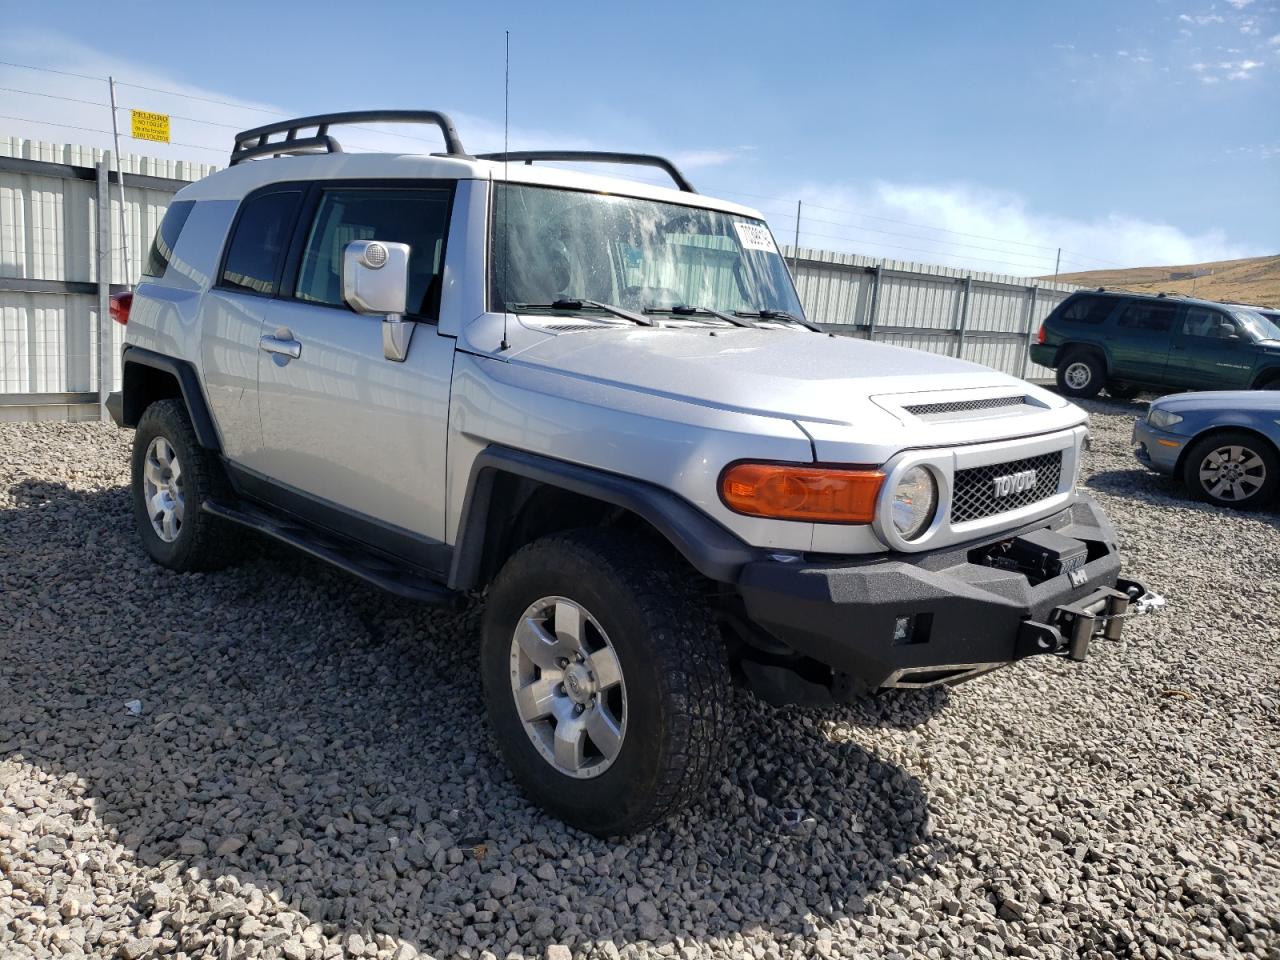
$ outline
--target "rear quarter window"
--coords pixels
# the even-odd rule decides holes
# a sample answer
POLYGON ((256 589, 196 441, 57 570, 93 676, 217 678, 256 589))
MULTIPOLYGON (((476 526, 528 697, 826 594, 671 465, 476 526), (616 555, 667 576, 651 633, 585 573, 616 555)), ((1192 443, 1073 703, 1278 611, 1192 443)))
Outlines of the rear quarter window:
POLYGON ((1065 303, 1059 316, 1061 320, 1072 323, 1096 325, 1102 323, 1111 312, 1114 301, 1106 297, 1085 295, 1075 297, 1065 303))
POLYGON ((271 296, 277 292, 281 271, 292 233, 302 194, 300 190, 285 190, 251 196, 243 202, 228 245, 220 281, 221 287, 271 296))
POLYGON ((144 270, 142 275, 153 278, 162 278, 169 265, 179 237, 195 205, 195 201, 180 201, 170 204, 155 235, 144 270))

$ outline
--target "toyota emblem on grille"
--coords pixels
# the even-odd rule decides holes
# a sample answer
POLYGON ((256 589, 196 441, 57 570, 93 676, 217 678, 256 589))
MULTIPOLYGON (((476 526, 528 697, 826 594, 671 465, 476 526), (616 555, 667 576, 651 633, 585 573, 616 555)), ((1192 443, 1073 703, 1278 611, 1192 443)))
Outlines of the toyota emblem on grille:
POLYGON ((1036 470, 1029 469, 1007 475, 994 477, 992 480, 994 496, 998 498, 1006 497, 1016 493, 1022 493, 1035 487, 1037 479, 1036 470))

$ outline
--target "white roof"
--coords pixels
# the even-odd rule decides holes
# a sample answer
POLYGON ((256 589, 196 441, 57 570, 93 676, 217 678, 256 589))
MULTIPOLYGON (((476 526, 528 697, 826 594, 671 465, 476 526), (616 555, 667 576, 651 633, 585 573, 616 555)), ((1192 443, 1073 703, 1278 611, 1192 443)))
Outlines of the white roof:
POLYGON ((362 153, 332 153, 249 160, 210 175, 181 190, 176 200, 237 200, 258 187, 277 182, 337 179, 480 179, 561 187, 712 209, 755 219, 764 219, 758 211, 745 206, 703 195, 618 177, 610 177, 542 165, 416 154, 362 153))

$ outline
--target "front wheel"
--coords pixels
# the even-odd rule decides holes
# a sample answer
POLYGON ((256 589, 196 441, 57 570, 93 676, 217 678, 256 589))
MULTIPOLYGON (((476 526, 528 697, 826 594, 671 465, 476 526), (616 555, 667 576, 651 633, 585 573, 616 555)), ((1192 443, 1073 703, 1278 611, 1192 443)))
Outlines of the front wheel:
POLYGON ((1192 494, 1199 499, 1222 506, 1247 510, 1261 507, 1273 499, 1280 484, 1280 458, 1274 448, 1257 436, 1240 431, 1224 431, 1200 439, 1186 451, 1183 469, 1184 480, 1192 494))
POLYGON ((513 774, 531 799, 568 824, 603 837, 632 833, 668 817, 704 793, 720 759, 730 686, 727 660, 714 617, 693 586, 694 575, 647 538, 605 530, 585 530, 550 536, 525 547, 507 562, 490 590, 483 622, 481 665, 488 713, 497 742, 513 774))

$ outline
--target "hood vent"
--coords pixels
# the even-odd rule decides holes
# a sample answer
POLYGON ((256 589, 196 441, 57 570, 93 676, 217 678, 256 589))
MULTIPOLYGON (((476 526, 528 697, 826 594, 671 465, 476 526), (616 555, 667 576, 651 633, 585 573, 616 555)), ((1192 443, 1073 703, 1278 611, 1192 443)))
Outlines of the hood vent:
MULTIPOLYGON (((1008 396, 958 401, 941 402, 902 406, 904 411, 922 419, 937 420, 965 419, 984 416, 990 410, 1027 406, 1029 401, 1025 395, 1008 396)), ((1009 410, 1010 414, 1024 411, 1009 410)))

